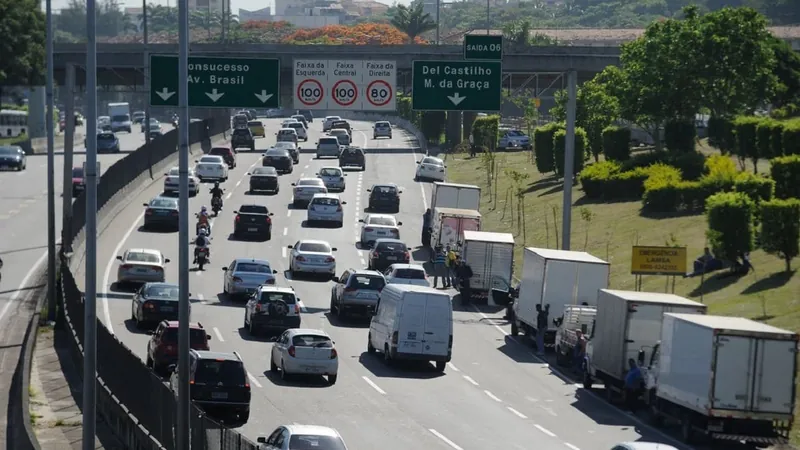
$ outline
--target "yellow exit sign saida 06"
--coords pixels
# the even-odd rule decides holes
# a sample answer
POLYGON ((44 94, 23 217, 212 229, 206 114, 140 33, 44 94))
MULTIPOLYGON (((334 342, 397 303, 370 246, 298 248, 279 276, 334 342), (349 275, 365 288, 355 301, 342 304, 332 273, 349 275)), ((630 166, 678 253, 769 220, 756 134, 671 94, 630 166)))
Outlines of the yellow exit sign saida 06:
POLYGON ((687 249, 684 247, 664 247, 642 246, 634 246, 632 250, 632 258, 631 273, 635 275, 668 275, 672 276, 683 275, 687 273, 687 249))

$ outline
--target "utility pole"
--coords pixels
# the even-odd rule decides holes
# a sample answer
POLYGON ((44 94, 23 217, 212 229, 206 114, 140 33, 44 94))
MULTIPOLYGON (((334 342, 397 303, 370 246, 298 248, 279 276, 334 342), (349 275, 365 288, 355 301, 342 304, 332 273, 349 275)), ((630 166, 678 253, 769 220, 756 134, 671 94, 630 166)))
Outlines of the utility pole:
POLYGON ((562 250, 570 250, 571 234, 571 219, 572 195, 574 172, 575 131, 576 111, 577 70, 568 70, 568 99, 566 125, 564 173, 562 216, 562 250))
POLYGON ((46 59, 47 63, 46 74, 46 115, 45 120, 47 143, 47 216, 48 238, 48 267, 47 271, 48 289, 48 309, 47 320, 54 321, 56 316, 56 255, 57 251, 56 244, 55 216, 54 147, 54 97, 53 44, 52 0, 46 0, 46 59))
POLYGON ((65 86, 67 93, 65 104, 65 118, 64 149, 62 196, 62 252, 68 254, 72 252, 71 232, 72 228, 72 219, 73 215, 72 206, 73 197, 72 190, 72 173, 73 163, 75 119, 74 108, 75 84, 75 65, 67 62, 65 78, 65 86))
MULTIPOLYGON (((144 57, 144 82, 148 96, 150 95, 150 87, 149 46, 147 6, 147 0, 142 0, 143 11, 142 15, 143 25, 142 23, 143 33, 144 57)), ((150 102, 148 97, 148 101, 145 104, 145 142, 148 147, 150 143, 150 134, 149 130, 150 122, 150 102)))

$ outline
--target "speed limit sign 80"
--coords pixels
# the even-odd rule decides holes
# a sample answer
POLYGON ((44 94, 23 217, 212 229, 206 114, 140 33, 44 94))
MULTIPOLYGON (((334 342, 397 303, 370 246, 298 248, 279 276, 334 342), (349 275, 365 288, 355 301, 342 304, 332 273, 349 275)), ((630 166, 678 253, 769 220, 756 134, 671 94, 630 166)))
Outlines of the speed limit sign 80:
POLYGON ((307 106, 313 106, 318 104, 322 101, 324 92, 323 93, 323 88, 320 82, 314 79, 306 79, 299 84, 297 88, 297 97, 301 103, 307 106))
POLYGON ((392 87, 386 81, 380 80, 376 80, 368 85, 366 92, 367 99, 373 106, 383 106, 388 104, 392 100, 393 94, 392 87))

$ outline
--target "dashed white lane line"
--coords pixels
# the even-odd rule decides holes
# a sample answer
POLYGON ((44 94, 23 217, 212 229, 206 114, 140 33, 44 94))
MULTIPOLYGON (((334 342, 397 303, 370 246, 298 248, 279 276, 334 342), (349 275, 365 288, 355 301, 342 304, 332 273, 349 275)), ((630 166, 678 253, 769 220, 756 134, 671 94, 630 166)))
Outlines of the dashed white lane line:
POLYGON ((522 419, 527 419, 527 416, 523 414, 517 410, 511 407, 507 407, 507 409, 515 415, 522 419))
POLYGON ((503 401, 498 397, 488 390, 484 390, 484 392, 488 397, 497 402, 500 403, 503 401))
POLYGON ((288 229, 286 226, 283 230, 283 234, 285 237, 288 233, 288 229))
POLYGON ((287 213, 287 217, 291 217, 292 210, 288 210, 287 213))
POLYGON ((250 380, 252 384, 259 388, 262 388, 262 386, 254 376, 248 372, 248 377, 250 380))
POLYGON ((281 250, 281 252, 282 258, 286 258, 287 254, 287 250, 286 247, 283 247, 281 250))
POLYGON ((460 372, 460 371, 456 366, 449 362, 448 361, 447 365, 450 369, 451 370, 456 372, 460 372))
POLYGON ((202 275, 203 271, 199 270, 196 270, 195 273, 195 275, 199 277, 200 276, 202 275))
MULTIPOLYGON (((478 309, 474 304, 471 304, 472 309, 476 312, 484 319, 486 319, 487 322, 491 323, 490 317, 485 314, 478 309)), ((495 324, 493 324, 494 327, 505 336, 509 336, 509 333, 507 332, 501 327, 495 324)))
POLYGON ((243 180, 239 180, 235 185, 237 187, 239 187, 241 185, 242 181, 243 180))
POLYGON ((304 169, 308 169, 309 167, 309 165, 305 165, 304 168, 304 169))
POLYGON ((464 375, 463 378, 467 381, 475 386, 479 386, 478 382, 477 382, 472 378, 470 376, 464 375))
MULTIPOLYGON (((226 195, 225 199, 227 200, 231 198, 232 194, 232 192, 230 192, 226 195)), ((238 184, 237 185, 238 187, 238 184)))
POLYGON ((376 384, 366 376, 362 376, 362 379, 370 386, 375 390, 382 395, 386 395, 386 392, 383 390, 376 384))
POLYGON ((556 434, 545 428, 540 425, 536 424, 534 426, 538 429, 545 434, 546 434, 551 437, 556 437, 556 434))
POLYGON ((579 450, 581 449, 572 444, 564 442, 565 446, 566 446, 572 450, 579 450))
POLYGON ((428 431, 451 447, 455 450, 463 450, 463 449, 445 436, 434 429, 429 429, 428 431))
POLYGON ((221 333, 217 327, 214 327, 213 330, 215 333, 217 337, 217 338, 220 342, 224 342, 224 339, 221 333))

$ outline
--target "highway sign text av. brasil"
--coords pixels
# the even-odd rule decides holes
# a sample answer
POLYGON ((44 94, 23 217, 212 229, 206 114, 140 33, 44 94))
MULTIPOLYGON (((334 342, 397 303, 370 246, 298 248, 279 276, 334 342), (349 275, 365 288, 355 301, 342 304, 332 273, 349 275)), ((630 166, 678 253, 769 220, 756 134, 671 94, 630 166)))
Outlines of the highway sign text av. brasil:
POLYGON ((466 35, 464 39, 464 58, 468 60, 494 60, 498 61, 502 60, 503 40, 503 35, 487 35, 466 35))
POLYGON ((501 104, 501 93, 502 71, 501 62, 497 61, 414 61, 412 84, 413 88, 412 105, 413 110, 444 111, 499 111, 501 104))
MULTIPOLYGON (((212 57, 199 57, 189 56, 188 61, 188 103, 190 107, 219 108, 272 108, 279 107, 280 65, 277 59, 212 57)), ((179 76, 178 57, 174 55, 150 55, 150 106, 178 106, 179 76)))

